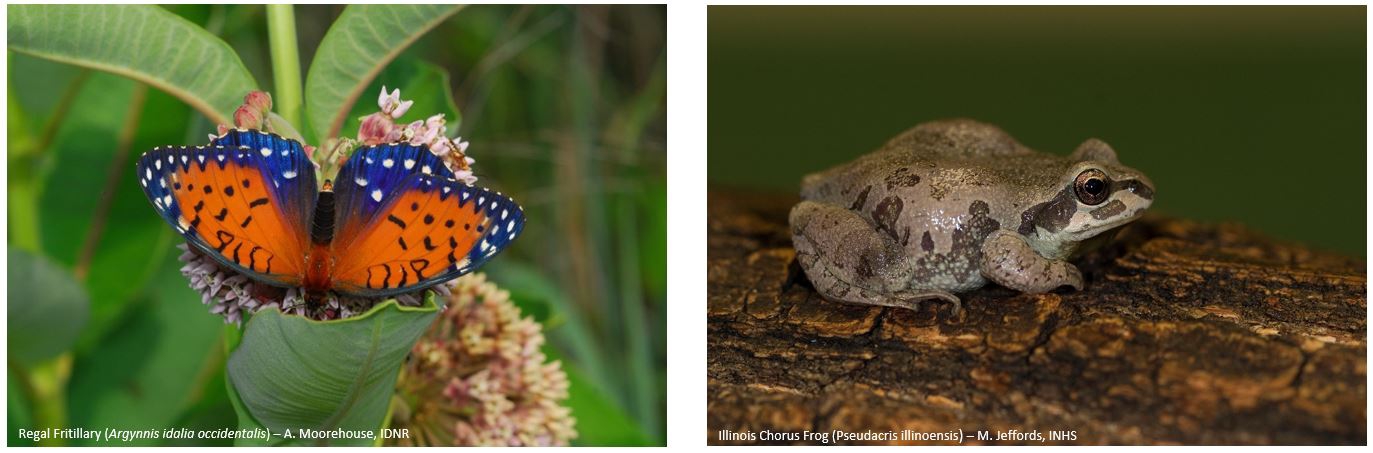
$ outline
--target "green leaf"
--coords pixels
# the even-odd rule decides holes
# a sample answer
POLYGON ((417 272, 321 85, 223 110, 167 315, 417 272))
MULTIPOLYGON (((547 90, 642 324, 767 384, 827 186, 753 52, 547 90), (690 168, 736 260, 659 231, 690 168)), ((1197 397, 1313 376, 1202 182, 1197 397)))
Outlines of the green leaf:
MULTIPOLYGON (((146 101, 136 101, 136 82, 104 73, 94 73, 76 94, 75 107, 69 112, 46 155, 48 171, 43 172, 45 190, 40 190, 38 202, 44 252, 67 266, 75 266, 83 253, 91 253, 85 285, 91 297, 91 323, 81 336, 77 348, 82 350, 94 346, 123 314, 130 300, 144 290, 146 284, 166 261, 177 253, 172 247, 175 233, 157 214, 143 193, 133 172, 133 163, 140 153, 155 146, 185 142, 190 109, 170 95, 146 89, 146 101), (121 130, 130 114, 141 116, 131 146, 120 159, 116 156, 121 130), (85 251, 95 228, 100 228, 93 250, 85 251), (107 213, 103 220, 97 220, 97 212, 107 213), (129 107, 139 104, 143 106, 135 111, 129 107), (101 210, 102 203, 109 203, 106 210, 101 210)), ((207 130, 194 135, 204 140, 207 130)))
POLYGON ((219 124, 231 124, 230 115, 247 92, 256 89, 257 84, 236 54, 226 43, 198 26, 164 9, 148 5, 8 5, 8 41, 10 49, 57 61, 122 75, 148 84, 173 95, 219 124))
POLYGON ((10 248, 8 252, 8 266, 7 277, 9 284, 7 293, 8 317, 8 356, 10 360, 29 366, 58 355, 72 346, 89 316, 89 299, 84 289, 69 272, 47 258, 10 248))
POLYGON ((460 9, 462 5, 349 5, 325 35, 316 52, 307 77, 305 91, 307 118, 318 142, 339 136, 346 117, 360 97, 370 95, 366 90, 373 79, 407 47, 424 34, 460 9))
MULTIPOLYGON (((179 262, 169 255, 163 255, 148 292, 136 298, 126 316, 90 350, 80 354, 74 363, 70 389, 71 425, 94 429, 164 429, 170 427, 208 391, 223 367, 224 354, 220 345, 222 318, 210 313, 197 292, 190 289, 179 271, 179 262)), ((75 441, 79 445, 105 445, 138 446, 164 444, 163 439, 142 439, 131 441, 75 441)))
MULTIPOLYGON (((240 396, 226 376, 224 383, 229 400, 238 418, 238 430, 251 431, 258 429, 265 429, 261 423, 259 422, 249 413, 240 396)), ((252 447, 269 446, 273 443, 268 439, 248 438, 239 438, 234 441, 234 446, 248 446, 252 447)), ((225 372, 227 375, 227 367, 225 372)))
MULTIPOLYGON (((375 431, 378 437, 394 389, 399 367, 415 343, 438 314, 438 307, 430 296, 422 307, 402 307, 392 300, 381 304, 361 316, 339 321, 319 322, 269 309, 254 314, 248 322, 241 344, 228 361, 228 377, 246 412, 239 416, 250 416, 277 435, 289 429, 294 436, 298 429, 362 431, 375 431)), ((338 445, 370 445, 373 440, 351 438, 328 441, 338 445)), ((292 444, 317 444, 320 440, 296 438, 292 444)))
MULTIPOLYGON (((383 86, 389 89, 401 89, 402 98, 415 101, 406 114, 397 120, 398 125, 418 120, 423 120, 435 114, 444 114, 450 135, 461 125, 461 114, 453 99, 448 72, 441 67, 421 61, 417 58, 401 57, 391 64, 365 89, 364 93, 380 93, 383 86)), ((346 118, 342 132, 343 136, 356 136, 361 117, 380 111, 375 102, 360 102, 353 105, 352 110, 346 118)))

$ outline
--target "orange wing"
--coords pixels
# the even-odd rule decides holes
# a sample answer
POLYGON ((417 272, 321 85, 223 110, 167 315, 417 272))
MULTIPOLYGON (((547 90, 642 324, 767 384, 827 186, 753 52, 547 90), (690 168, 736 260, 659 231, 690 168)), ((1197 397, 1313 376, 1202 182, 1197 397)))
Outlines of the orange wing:
MULTIPOLYGON (((263 134, 262 146, 255 149, 244 143, 230 148, 225 146, 160 148, 144 154, 138 164, 140 183, 160 214, 198 250, 225 265, 264 283, 280 286, 296 286, 302 282, 309 242, 305 227, 310 217, 315 189, 313 166, 294 142, 263 134)), ((235 131, 230 134, 260 134, 254 131, 235 131)))
POLYGON ((365 150, 364 154, 354 155, 340 172, 336 198, 350 201, 340 204, 334 245, 335 261, 332 277, 334 291, 355 296, 383 297, 411 291, 458 277, 475 269, 507 246, 523 229, 524 216, 520 207, 504 195, 423 171, 432 155, 425 148, 415 148, 413 152, 405 149, 365 150), (399 178, 392 173, 402 165, 386 166, 387 157, 395 157, 394 163, 415 160, 414 172, 399 178), (372 213, 364 217, 359 212, 372 213))

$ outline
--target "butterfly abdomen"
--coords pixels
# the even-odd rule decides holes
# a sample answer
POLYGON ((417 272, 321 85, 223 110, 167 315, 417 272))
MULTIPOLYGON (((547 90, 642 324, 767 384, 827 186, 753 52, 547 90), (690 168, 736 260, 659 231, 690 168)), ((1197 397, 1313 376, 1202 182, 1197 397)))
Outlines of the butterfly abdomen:
POLYGON ((316 301, 321 300, 332 287, 333 260, 331 250, 331 245, 334 235, 335 213, 334 192, 325 190, 318 193, 311 229, 312 246, 308 256, 306 271, 303 281, 303 286, 308 300, 316 301))

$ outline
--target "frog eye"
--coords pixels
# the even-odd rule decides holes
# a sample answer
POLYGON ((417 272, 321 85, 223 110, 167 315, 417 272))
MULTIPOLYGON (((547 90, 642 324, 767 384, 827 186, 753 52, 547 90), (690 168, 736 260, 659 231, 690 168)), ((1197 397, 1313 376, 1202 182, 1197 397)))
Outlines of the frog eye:
POLYGON ((1102 171, 1095 169, 1089 169, 1080 173, 1076 178, 1074 185, 1075 193, 1078 199, 1083 203, 1089 205, 1098 205, 1105 201, 1108 197, 1108 180, 1106 175, 1102 171))

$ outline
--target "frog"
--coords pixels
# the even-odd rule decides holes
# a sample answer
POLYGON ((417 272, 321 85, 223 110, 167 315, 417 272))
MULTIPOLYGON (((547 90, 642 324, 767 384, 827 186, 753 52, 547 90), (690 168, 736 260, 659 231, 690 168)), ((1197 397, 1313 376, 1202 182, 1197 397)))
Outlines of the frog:
POLYGON ((1110 238, 1124 226, 1142 216, 1154 200, 1155 186, 1144 173, 1121 164, 1114 149, 1102 140, 1090 137, 1067 156, 1031 150, 997 126, 961 117, 920 123, 891 139, 877 149, 851 161, 802 177, 799 201, 788 214, 797 263, 815 290, 824 298, 845 303, 918 310, 923 301, 945 301, 958 314, 962 307, 959 295, 993 284, 1023 293, 1038 294, 1064 289, 1083 290, 1083 273, 1071 261, 1110 238))

